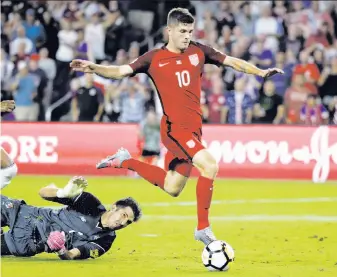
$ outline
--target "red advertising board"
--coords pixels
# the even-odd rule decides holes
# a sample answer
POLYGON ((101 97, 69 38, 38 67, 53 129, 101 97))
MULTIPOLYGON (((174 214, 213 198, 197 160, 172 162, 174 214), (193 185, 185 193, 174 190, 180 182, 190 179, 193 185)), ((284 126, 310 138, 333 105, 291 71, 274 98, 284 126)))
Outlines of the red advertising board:
MULTIPOLYGON (((317 182, 322 182, 326 180, 337 180, 337 128, 324 126, 318 127, 251 125, 239 126, 217 125, 204 125, 203 134, 204 143, 219 163, 218 177, 241 178, 311 179, 317 182)), ((125 147, 134 155, 138 155, 137 142, 137 125, 106 124, 52 123, 2 123, 1 145, 7 150, 17 163, 21 174, 39 174, 100 175, 125 175, 128 171, 116 169, 96 170, 95 165, 99 160, 113 153, 121 146, 125 147)))

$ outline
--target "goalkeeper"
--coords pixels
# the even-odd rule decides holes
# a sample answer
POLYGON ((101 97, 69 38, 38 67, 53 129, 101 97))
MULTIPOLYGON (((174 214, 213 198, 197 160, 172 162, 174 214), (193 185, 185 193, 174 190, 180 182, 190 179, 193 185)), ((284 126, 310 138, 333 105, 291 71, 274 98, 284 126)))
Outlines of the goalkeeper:
POLYGON ((63 189, 58 188, 54 185, 50 185, 41 189, 39 193, 43 199, 67 205, 63 208, 59 209, 41 208, 28 205, 23 201, 9 198, 5 196, 1 195, 1 227, 8 226, 10 231, 1 234, 1 256, 10 255, 25 257, 35 255, 42 252, 53 253, 57 253, 60 258, 65 260, 95 258, 99 257, 108 251, 116 237, 115 231, 123 228, 138 220, 141 216, 141 210, 137 203, 130 197, 119 200, 113 204, 110 210, 106 210, 102 204, 96 197, 89 193, 83 191, 87 186, 87 181, 82 177, 73 177, 63 189))

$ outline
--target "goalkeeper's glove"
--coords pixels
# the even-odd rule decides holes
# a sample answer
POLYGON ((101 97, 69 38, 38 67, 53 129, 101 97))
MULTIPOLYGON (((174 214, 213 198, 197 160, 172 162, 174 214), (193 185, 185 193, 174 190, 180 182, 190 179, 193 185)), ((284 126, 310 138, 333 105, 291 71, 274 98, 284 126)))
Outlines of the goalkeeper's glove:
POLYGON ((63 189, 58 189, 57 193, 57 197, 60 198, 73 198, 81 194, 83 191, 88 185, 87 180, 83 178, 85 177, 79 176, 74 176, 63 189))

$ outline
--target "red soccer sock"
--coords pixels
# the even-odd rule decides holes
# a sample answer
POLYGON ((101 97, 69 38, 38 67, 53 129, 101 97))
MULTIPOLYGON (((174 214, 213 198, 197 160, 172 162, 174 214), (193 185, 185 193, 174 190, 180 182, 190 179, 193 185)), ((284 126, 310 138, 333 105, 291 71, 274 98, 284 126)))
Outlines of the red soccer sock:
POLYGON ((135 159, 131 158, 132 159, 126 160, 122 163, 122 168, 128 169, 132 170, 136 172, 142 177, 146 180, 153 184, 153 185, 158 186, 162 189, 164 189, 165 178, 167 173, 166 171, 161 168, 157 166, 145 163, 135 159))
POLYGON ((197 208, 198 224, 197 229, 200 230, 205 228, 209 226, 209 218, 208 220, 210 206, 213 192, 213 184, 214 180, 201 176, 200 176, 198 180, 196 190, 197 204, 197 208))

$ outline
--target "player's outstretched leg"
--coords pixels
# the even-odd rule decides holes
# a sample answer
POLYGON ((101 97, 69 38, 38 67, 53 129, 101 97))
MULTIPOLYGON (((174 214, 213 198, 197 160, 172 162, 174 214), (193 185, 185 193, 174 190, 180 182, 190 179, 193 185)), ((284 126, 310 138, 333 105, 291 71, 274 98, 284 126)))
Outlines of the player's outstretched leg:
POLYGON ((198 223, 197 227, 195 231, 195 239, 201 241, 206 245, 215 240, 216 239, 211 229, 209 221, 209 211, 211 203, 213 191, 213 183, 216 176, 218 170, 218 166, 215 160, 207 150, 203 149, 196 153, 193 159, 193 163, 199 170, 202 176, 199 177, 196 188, 197 206, 198 223))
POLYGON ((166 171, 159 167, 154 165, 148 164, 132 158, 128 150, 121 147, 115 154, 106 158, 102 160, 96 164, 96 168, 99 169, 110 167, 117 168, 123 168, 132 170, 137 172, 141 176, 148 181, 156 186, 157 186, 164 190, 165 180, 167 173, 166 171))

